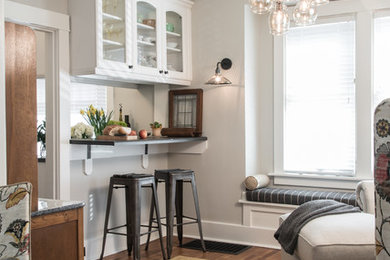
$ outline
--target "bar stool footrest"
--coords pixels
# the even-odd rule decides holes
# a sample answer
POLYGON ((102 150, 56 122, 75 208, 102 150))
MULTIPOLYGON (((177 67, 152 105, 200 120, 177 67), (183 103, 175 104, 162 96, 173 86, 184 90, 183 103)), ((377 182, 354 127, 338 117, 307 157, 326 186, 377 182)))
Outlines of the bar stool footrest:
POLYGON ((120 226, 109 228, 108 227, 107 231, 113 230, 125 227, 128 225, 125 224, 120 226))
MULTIPOLYGON (((178 224, 176 223, 177 224, 173 224, 173 226, 181 226, 190 224, 194 224, 198 223, 198 220, 196 219, 192 219, 195 220, 191 222, 187 222, 178 224)), ((167 226, 167 224, 165 223, 161 223, 162 226, 167 226)), ((156 220, 152 220, 153 223, 157 223, 157 222, 156 220)))
POLYGON ((112 234, 117 235, 127 236, 127 234, 123 233, 109 231, 105 232, 108 234, 112 234))

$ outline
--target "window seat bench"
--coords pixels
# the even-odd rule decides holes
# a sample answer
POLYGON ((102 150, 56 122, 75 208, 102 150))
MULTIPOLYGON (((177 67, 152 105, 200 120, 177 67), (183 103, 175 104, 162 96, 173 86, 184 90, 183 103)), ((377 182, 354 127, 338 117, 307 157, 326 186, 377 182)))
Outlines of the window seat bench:
POLYGON ((242 206, 243 222, 243 226, 250 228, 251 232, 259 235, 250 243, 260 246, 272 248, 280 248, 278 242, 274 239, 273 235, 279 226, 279 217, 284 214, 290 213, 300 205, 308 201, 319 199, 332 199, 346 203, 357 207, 357 200, 354 192, 340 192, 304 190, 290 189, 270 187, 265 187, 251 191, 247 190, 242 193, 242 198, 239 202, 242 206))
POLYGON ((325 199, 330 199, 348 204, 354 206, 358 206, 355 192, 346 192, 324 191, 307 190, 287 189, 275 188, 271 187, 262 188, 256 189, 252 191, 248 190, 244 193, 247 201, 259 202, 284 204, 295 205, 300 205, 306 202, 314 200, 325 199))

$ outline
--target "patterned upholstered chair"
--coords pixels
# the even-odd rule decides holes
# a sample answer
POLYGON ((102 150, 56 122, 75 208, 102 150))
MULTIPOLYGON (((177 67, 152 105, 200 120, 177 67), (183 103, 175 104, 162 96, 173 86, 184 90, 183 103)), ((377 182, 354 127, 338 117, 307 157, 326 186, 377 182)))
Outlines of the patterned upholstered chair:
POLYGON ((20 183, 1 187, 0 188, 0 260, 26 260, 31 259, 30 240, 31 196, 32 185, 29 183, 20 183))
POLYGON ((376 211, 376 242, 377 244, 376 249, 377 259, 390 259, 390 99, 386 99, 378 105, 375 112, 374 121, 375 130, 374 133, 374 144, 375 164, 374 169, 375 181, 376 211))

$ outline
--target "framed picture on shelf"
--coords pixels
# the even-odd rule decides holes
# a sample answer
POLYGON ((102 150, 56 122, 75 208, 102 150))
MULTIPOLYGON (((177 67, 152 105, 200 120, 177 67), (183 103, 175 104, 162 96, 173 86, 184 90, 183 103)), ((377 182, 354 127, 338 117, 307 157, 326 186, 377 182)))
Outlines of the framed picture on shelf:
POLYGON ((203 103, 203 89, 186 89, 184 90, 173 90, 169 91, 169 129, 176 132, 180 135, 202 136, 202 125, 203 103))

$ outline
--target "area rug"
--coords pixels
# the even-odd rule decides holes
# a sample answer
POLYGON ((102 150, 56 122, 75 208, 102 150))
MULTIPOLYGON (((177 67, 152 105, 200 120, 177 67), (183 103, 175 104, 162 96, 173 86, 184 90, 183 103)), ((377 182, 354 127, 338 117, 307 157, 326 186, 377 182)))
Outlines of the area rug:
POLYGON ((207 259, 197 258, 191 257, 181 256, 177 256, 171 259, 172 260, 205 260, 207 259))

